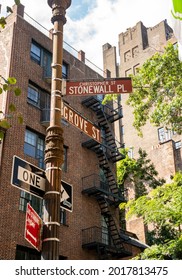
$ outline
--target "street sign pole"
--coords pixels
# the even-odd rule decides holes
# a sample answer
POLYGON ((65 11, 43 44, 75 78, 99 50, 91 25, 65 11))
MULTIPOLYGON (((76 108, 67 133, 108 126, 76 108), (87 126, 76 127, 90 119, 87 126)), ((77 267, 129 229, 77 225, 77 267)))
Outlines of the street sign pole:
POLYGON ((66 22, 65 13, 66 15, 66 10, 71 4, 71 0, 48 0, 48 4, 52 9, 52 13, 53 15, 51 20, 54 25, 53 38, 53 49, 52 72, 51 95, 51 102, 50 125, 47 130, 46 137, 45 159, 46 169, 46 183, 44 199, 45 199, 44 216, 43 241, 42 246, 42 260, 59 260, 59 242, 60 214, 60 206, 61 166, 63 162, 63 131, 60 120, 61 119, 62 95, 61 89, 62 87, 62 71, 63 49, 63 26, 66 22))

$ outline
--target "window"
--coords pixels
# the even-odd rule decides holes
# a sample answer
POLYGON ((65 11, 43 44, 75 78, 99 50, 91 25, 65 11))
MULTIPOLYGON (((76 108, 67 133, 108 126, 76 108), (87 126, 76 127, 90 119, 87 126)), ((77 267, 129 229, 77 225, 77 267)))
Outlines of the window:
POLYGON ((44 68, 44 77, 51 77, 51 70, 52 54, 40 45, 34 41, 32 41, 31 46, 30 56, 32 60, 42 67, 44 68))
MULTIPOLYGON (((31 48, 30 55, 31 59, 43 68, 43 72, 44 78, 50 78, 52 74, 51 64, 52 62, 52 56, 51 52, 50 52, 34 41, 33 40, 31 44, 31 48)), ((68 64, 64 62, 63 61, 62 70, 62 75, 64 79, 67 79, 68 77, 68 64)))
POLYGON ((176 143, 175 141, 175 148, 176 150, 182 148, 182 142, 181 141, 177 141, 176 143))
POLYGON ((35 61, 36 63, 40 65, 41 63, 41 49, 39 45, 34 42, 32 42, 31 47, 31 59, 35 61))
POLYGON ((66 210, 61 208, 60 209, 60 224, 65 225, 66 225, 66 210))
POLYGON ((26 129, 25 134, 24 151, 25 154, 37 159, 38 159, 38 165, 39 167, 44 169, 44 156, 45 142, 44 137, 28 129, 26 129))
POLYGON ((129 70, 128 68, 125 72, 125 77, 129 77, 132 73, 133 75, 131 67, 129 70))
POLYGON ((158 136, 159 142, 162 142, 160 143, 170 140, 172 138, 172 134, 171 130, 166 130, 162 127, 163 128, 159 128, 158 131, 158 136))
POLYGON ((42 216, 42 212, 43 200, 35 196, 30 194, 30 193, 23 191, 21 191, 20 196, 19 210, 23 212, 26 212, 27 207, 27 203, 31 203, 30 204, 41 218, 42 216))
POLYGON ((126 62, 130 60, 131 58, 131 51, 130 50, 124 53, 124 62, 126 62))
POLYGON ((38 107, 39 107, 39 93, 38 89, 34 87, 31 85, 29 85, 28 88, 28 102, 29 102, 38 107))
POLYGON ((134 58, 138 56, 139 51, 139 47, 137 46, 133 48, 132 49, 132 57, 134 58))
POLYGON ((34 249, 27 247, 19 245, 17 245, 16 249, 16 253, 15 260, 40 260, 41 258, 41 254, 34 249))
POLYGON ((133 158, 133 147, 130 147, 128 151, 128 155, 132 160, 133 158))
POLYGON ((177 42, 173 44, 174 49, 177 49, 178 47, 178 43, 177 42))
POLYGON ((137 64, 133 66, 133 74, 136 75, 139 69, 140 64, 137 64))
POLYGON ((50 111, 50 93, 45 91, 46 90, 41 89, 41 88, 31 81, 29 81, 28 90, 27 98, 27 102, 41 109, 45 109, 50 111))
POLYGON ((62 70, 62 75, 63 79, 67 79, 68 77, 68 64, 64 62, 63 61, 62 70))
POLYGON ((63 149, 63 159, 64 161, 62 165, 62 171, 67 172, 67 157, 68 147, 64 146, 63 149))
POLYGON ((106 222, 107 221, 105 220, 109 218, 103 216, 102 214, 101 216, 101 220, 102 236, 102 243, 103 243, 107 245, 109 245, 110 242, 109 237, 109 231, 108 226, 106 222))

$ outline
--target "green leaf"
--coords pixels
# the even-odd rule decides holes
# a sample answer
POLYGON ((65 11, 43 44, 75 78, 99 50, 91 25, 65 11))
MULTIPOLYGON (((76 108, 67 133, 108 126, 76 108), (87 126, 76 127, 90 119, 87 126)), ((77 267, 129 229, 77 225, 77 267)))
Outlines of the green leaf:
POLYGON ((18 122, 19 124, 23 124, 23 119, 22 115, 19 115, 18 118, 18 122))
POLYGON ((8 85, 9 84, 4 84, 3 86, 3 90, 6 91, 10 89, 8 85))
POLYGON ((14 89, 15 96, 20 96, 21 94, 21 89, 17 88, 14 89))
POLYGON ((10 112, 15 112, 16 110, 16 108, 14 104, 10 104, 9 107, 10 112))
POLYGON ((0 131, 0 139, 3 139, 4 137, 4 132, 0 131))
POLYGON ((4 27, 5 29, 6 21, 4 17, 1 17, 0 20, 0 25, 3 29, 4 27))
POLYGON ((12 77, 9 77, 7 80, 8 84, 15 85, 17 81, 16 78, 12 77))
POLYGON ((21 4, 20 1, 21 0, 14 0, 15 4, 17 5, 21 4))
POLYGON ((3 90, 0 86, 0 94, 2 94, 3 90))
POLYGON ((133 107, 134 121, 133 125, 141 135, 141 129, 146 123, 148 121, 155 126, 164 126, 170 129, 174 129, 177 134, 182 134, 182 126, 178 125, 181 123, 181 107, 180 100, 182 100, 182 88, 181 84, 182 76, 182 64, 179 60, 177 50, 175 50, 173 45, 170 42, 165 48, 163 53, 157 53, 153 55, 150 59, 146 60, 139 70, 135 76, 132 76, 132 82, 134 90, 132 94, 130 94, 128 99, 127 104, 133 107))
POLYGON ((2 127, 6 129, 10 128, 11 127, 9 123, 6 119, 4 119, 0 121, 0 127, 2 127))

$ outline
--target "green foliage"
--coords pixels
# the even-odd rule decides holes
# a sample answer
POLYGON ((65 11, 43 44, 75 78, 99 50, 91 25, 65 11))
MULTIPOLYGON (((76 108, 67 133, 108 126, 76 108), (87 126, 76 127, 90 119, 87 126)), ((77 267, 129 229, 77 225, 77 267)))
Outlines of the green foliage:
POLYGON ((0 20, 0 26, 1 28, 5 28, 6 23, 6 19, 3 17, 1 17, 0 20))
POLYGON ((131 159, 128 155, 128 150, 126 149, 122 149, 121 153, 125 155, 124 159, 118 162, 117 167, 117 173, 118 181, 119 185, 121 185, 127 180, 128 182, 132 182, 135 188, 135 198, 137 198, 145 194, 147 194, 147 187, 151 188, 155 188, 160 185, 164 184, 164 180, 155 178, 158 174, 154 166, 148 158, 147 160, 147 154, 145 150, 139 149, 138 154, 139 152, 139 156, 138 159, 131 159))
POLYGON ((16 0, 14 1, 16 5, 19 5, 20 4, 20 0, 16 0))
MULTIPOLYGON (((0 75, 0 94, 7 93, 8 91, 12 91, 15 95, 15 96, 19 96, 21 94, 21 90, 15 86, 17 82, 15 78, 14 77, 10 77, 6 79, 0 75)), ((9 111, 11 114, 9 115, 4 116, 3 113, 4 112, 0 112, 2 116, 2 119, 0 119, 0 128, 6 129, 5 130, 10 128, 9 118, 11 118, 12 117, 12 113, 15 114, 15 112, 16 112, 16 116, 19 123, 21 124, 23 123, 23 119, 20 113, 17 113, 16 110, 16 108, 14 104, 10 104, 9 107, 9 111)), ((3 16, 1 17, 0 18, 0 28, 5 28, 6 24, 6 20, 3 16)), ((11 8, 8 5, 6 8, 7 13, 11 13, 13 12, 11 8)), ((20 1, 21 0, 14 0, 14 3, 17 5, 21 4, 20 1)), ((0 138, 1 140, 4 136, 4 132, 2 131, 0 131, 0 138)))
POLYGON ((129 98, 127 103, 133 107, 134 121, 133 125, 138 131, 140 136, 142 135, 141 128, 145 125, 148 119, 154 126, 163 126, 180 134, 182 133, 182 82, 181 84, 182 76, 182 62, 178 58, 177 50, 175 50, 172 44, 168 44, 163 54, 157 53, 147 60, 138 71, 136 75, 132 77, 132 81, 134 92, 129 95, 129 98))
POLYGON ((145 224, 154 226, 154 230, 152 231, 151 240, 154 245, 144 251, 139 257, 141 259, 164 259, 168 258, 175 259, 180 259, 182 256, 182 229, 181 231, 182 220, 182 173, 177 173, 174 177, 172 182, 158 187, 150 192, 149 194, 130 201, 124 205, 121 205, 122 210, 124 207, 127 211, 126 218, 128 219, 135 215, 143 218, 145 224))
MULTIPOLYGON (((10 92, 14 93, 15 96, 19 96, 21 94, 21 90, 20 89, 16 87, 16 80, 14 77, 10 77, 7 79, 6 79, 0 75, 0 94, 10 94, 10 92)), ((21 124, 22 124, 23 120, 21 114, 18 112, 16 112, 16 106, 12 103, 10 104, 9 105, 9 114, 5 115, 3 115, 3 112, 0 112, 2 115, 2 119, 0 119, 0 127, 6 130, 7 129, 8 129, 11 127, 9 121, 13 116, 17 117, 18 123, 21 124)), ((4 135, 4 134, 2 131, 0 134, 0 139, 2 139, 4 135)))

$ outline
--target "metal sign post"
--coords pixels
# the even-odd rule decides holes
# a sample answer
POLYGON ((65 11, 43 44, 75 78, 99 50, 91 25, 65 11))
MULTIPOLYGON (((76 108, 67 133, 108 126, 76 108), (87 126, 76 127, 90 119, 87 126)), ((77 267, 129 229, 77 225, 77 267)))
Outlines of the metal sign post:
POLYGON ((45 199, 44 216, 43 242, 42 247, 42 259, 47 260, 59 260, 59 246, 60 210, 61 176, 61 166, 63 162, 63 131, 60 120, 61 118, 62 96, 61 90, 62 86, 62 72, 63 50, 63 26, 66 22, 65 13, 66 15, 66 10, 71 4, 71 0, 48 0, 48 4, 52 9, 52 22, 54 26, 53 35, 53 47, 52 70, 51 96, 50 117, 50 125, 47 130, 46 139, 45 157, 46 171, 46 185, 44 199, 45 199))

